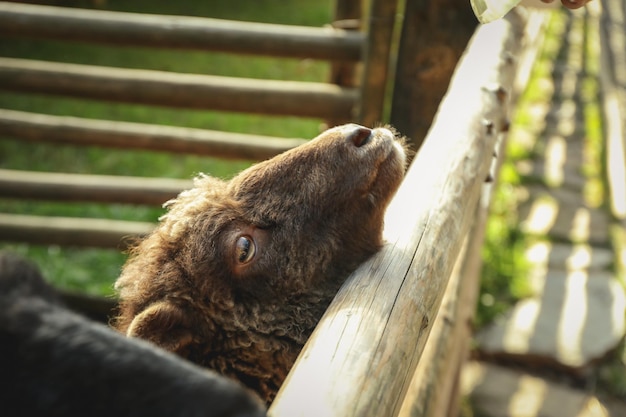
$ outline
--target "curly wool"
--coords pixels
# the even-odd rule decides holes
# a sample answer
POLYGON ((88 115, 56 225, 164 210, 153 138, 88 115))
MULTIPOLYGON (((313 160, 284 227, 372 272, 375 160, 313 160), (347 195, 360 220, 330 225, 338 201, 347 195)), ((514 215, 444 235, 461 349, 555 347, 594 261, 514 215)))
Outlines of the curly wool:
POLYGON ((116 284, 120 297, 120 314, 114 325, 128 335, 144 338, 195 362, 237 379, 256 391, 268 402, 272 400, 299 352, 345 278, 382 245, 383 212, 405 173, 405 155, 401 144, 388 129, 371 130, 355 125, 347 125, 329 130, 308 143, 248 169, 227 182, 204 175, 196 178, 194 188, 183 192, 167 205, 168 210, 155 231, 135 247, 116 284))

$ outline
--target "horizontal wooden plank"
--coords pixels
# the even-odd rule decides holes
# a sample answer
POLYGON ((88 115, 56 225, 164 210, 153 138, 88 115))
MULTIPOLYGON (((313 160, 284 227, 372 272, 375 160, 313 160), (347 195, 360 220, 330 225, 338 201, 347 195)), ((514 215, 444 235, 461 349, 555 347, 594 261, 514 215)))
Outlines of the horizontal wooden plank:
POLYGON ((521 45, 521 21, 503 19, 479 27, 459 64, 430 132, 408 171, 385 216, 385 246, 351 275, 339 291, 306 344, 268 411, 274 417, 336 416, 340 417, 398 416, 442 300, 445 289, 464 240, 473 223, 482 187, 492 164, 497 136, 507 127, 507 107, 515 70, 515 58, 521 45))
POLYGON ((331 60, 358 60, 361 55, 364 39, 363 33, 326 27, 321 28, 223 20, 207 18, 142 14, 20 4, 0 2, 0 34, 94 42, 124 46, 138 46, 194 49, 300 58, 311 58, 331 60))
MULTIPOLYGON (((459 381, 460 372, 470 353, 472 337, 474 312, 479 291, 482 263, 482 251, 491 201, 496 188, 502 163, 505 158, 507 146, 507 133, 502 133, 499 138, 496 152, 497 158, 491 170, 494 181, 483 185, 480 201, 477 207, 474 224, 451 276, 439 311, 403 403, 399 417, 414 417, 457 416, 461 397, 459 381)), ((524 47, 519 56, 510 104, 515 104, 527 85, 530 71, 542 44, 544 28, 549 16, 539 11, 529 12, 524 35, 524 47)))
POLYGON ((191 180, 183 180, 167 178, 144 178, 124 176, 91 175, 77 174, 24 171, 0 169, 0 197, 9 198, 19 198, 43 200, 139 204, 156 205, 161 205, 168 200, 177 196, 180 191, 190 188, 193 184, 191 180))
POLYGON ((350 118, 358 97, 358 90, 325 83, 250 79, 207 75, 174 73, 162 71, 118 68, 28 60, 13 58, 0 58, 0 89, 27 92, 54 94, 112 101, 174 107, 293 116, 323 118, 350 118))
POLYGON ((212 156, 233 159, 262 160, 270 158, 287 150, 305 143, 306 139, 283 138, 180 127, 100 120, 61 116, 56 116, 10 110, 0 109, 0 135, 32 141, 67 143, 77 145, 93 145, 116 148, 149 150, 212 156))
POLYGON ((43 216, 37 216, 0 213, 0 241, 15 242, 21 242, 46 245, 53 244, 65 246, 112 248, 123 250, 136 238, 148 234, 154 227, 153 223, 102 219, 78 218, 43 216))

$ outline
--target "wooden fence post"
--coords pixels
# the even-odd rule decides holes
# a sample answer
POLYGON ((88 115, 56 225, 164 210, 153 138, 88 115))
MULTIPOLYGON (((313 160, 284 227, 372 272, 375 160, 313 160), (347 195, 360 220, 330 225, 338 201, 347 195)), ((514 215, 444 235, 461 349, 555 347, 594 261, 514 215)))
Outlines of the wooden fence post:
POLYGON ((368 126, 374 126, 381 123, 382 118, 388 74, 392 36, 395 24, 397 5, 397 0, 372 0, 368 17, 369 17, 367 32, 368 38, 365 45, 363 74, 357 119, 361 124, 368 126))
POLYGON ((430 126, 439 104, 448 87, 450 79, 459 58, 462 54, 478 22, 472 12, 469 0, 406 0, 401 38, 399 47, 391 112, 391 124, 410 138, 415 149, 419 149, 430 126))
MULTIPOLYGON (((337 0, 335 3, 334 20, 332 24, 334 28, 353 31, 361 31, 363 27, 363 21, 362 0, 337 0)), ((346 60, 332 61, 331 66, 329 80, 331 84, 349 88, 358 88, 359 78, 358 76, 360 67, 357 62, 346 60)), ((330 118, 326 120, 326 124, 330 127, 354 120, 352 119, 348 120, 340 118, 330 118)))

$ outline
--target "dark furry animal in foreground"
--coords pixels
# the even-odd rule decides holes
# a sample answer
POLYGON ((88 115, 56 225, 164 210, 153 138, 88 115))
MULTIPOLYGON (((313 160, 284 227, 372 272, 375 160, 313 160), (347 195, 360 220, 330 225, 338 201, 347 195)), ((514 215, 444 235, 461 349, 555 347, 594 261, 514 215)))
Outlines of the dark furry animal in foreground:
POLYGON ((169 210, 155 231, 136 247, 116 284, 120 297, 120 312, 116 327, 127 335, 143 338, 193 361, 239 380, 256 391, 268 402, 272 400, 301 349, 338 289, 352 271, 381 247, 384 211, 404 176, 406 161, 403 141, 387 128, 370 129, 352 124, 330 129, 308 143, 251 167, 227 182, 203 175, 196 179, 194 188, 182 193, 167 205, 169 210))
POLYGON ((13 254, 0 251, 0 367, 2 374, 0 385, 0 408, 5 416, 60 416, 119 417, 126 416, 251 417, 265 416, 261 401, 236 383, 213 372, 193 365, 144 341, 129 339, 103 325, 95 323, 67 310, 59 304, 55 292, 45 283, 36 267, 13 254))

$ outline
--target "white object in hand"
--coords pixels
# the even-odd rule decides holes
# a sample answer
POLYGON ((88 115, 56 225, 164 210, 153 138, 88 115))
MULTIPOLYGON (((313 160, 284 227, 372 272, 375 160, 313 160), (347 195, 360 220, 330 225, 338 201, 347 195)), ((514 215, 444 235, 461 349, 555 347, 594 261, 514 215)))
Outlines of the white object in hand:
POLYGON ((481 23, 488 23, 493 21, 502 17, 518 4, 519 4, 521 0, 470 0, 472 8, 476 16, 481 23))

